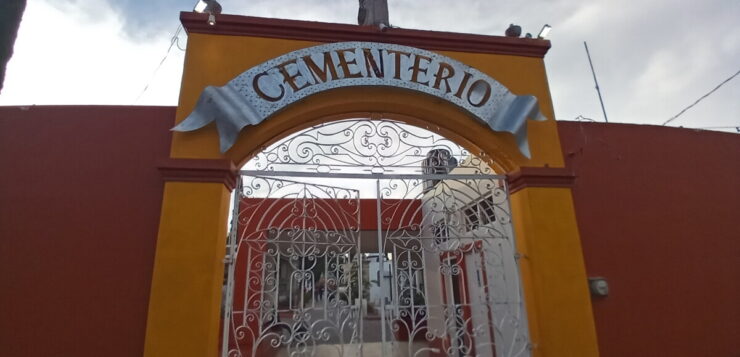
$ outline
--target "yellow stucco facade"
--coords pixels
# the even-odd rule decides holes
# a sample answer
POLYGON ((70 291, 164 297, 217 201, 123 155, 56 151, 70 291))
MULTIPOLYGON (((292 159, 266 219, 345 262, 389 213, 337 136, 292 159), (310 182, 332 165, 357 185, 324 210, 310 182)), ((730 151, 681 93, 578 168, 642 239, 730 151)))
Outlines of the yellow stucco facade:
MULTIPOLYGON (((400 120, 436 131, 470 149, 492 159, 497 170, 509 173, 525 168, 562 168, 564 164, 543 59, 518 55, 454 51, 436 51, 477 69, 500 82, 515 94, 529 94, 538 98, 541 111, 549 119, 541 122, 528 121, 529 143, 532 155, 530 160, 520 153, 512 135, 493 131, 455 106, 440 99, 414 92, 388 88, 351 87, 316 94, 286 108, 258 125, 245 128, 232 148, 224 154, 219 153, 218 136, 214 124, 193 132, 173 134, 171 153, 172 159, 226 159, 239 166, 267 145, 291 133, 315 124, 340 118, 381 116, 400 120)), ((224 251, 228 213, 229 191, 223 184, 211 182, 167 182, 165 186, 149 308, 145 348, 145 356, 217 356, 219 343, 221 294, 224 251)), ((583 257, 570 189, 566 187, 536 187, 529 185, 510 196, 518 248, 534 356, 599 356, 583 257)), ((294 50, 317 45, 322 42, 253 36, 190 33, 176 121, 181 121, 192 111, 201 92, 208 85, 221 86, 251 67, 294 50)))

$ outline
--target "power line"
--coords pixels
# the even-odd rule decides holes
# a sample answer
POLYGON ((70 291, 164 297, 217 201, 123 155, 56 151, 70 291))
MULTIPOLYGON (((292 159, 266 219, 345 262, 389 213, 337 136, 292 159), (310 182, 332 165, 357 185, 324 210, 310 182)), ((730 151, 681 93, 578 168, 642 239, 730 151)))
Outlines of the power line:
POLYGON ((728 129, 732 128, 735 129, 740 128, 740 126, 710 126, 706 127, 696 127, 696 129, 728 129))
MULTIPOLYGON (((734 129, 740 133, 740 124, 736 125, 722 126, 706 126, 700 127, 678 126, 682 128, 693 129, 734 129)), ((571 120, 584 122, 600 122, 592 118, 586 117, 582 115, 578 115, 572 119, 568 119, 558 118, 555 120, 561 121, 566 120, 564 121, 571 120)), ((641 124, 639 123, 621 123, 624 124, 641 124)))
POLYGON ((740 74, 740 69, 737 72, 728 78, 723 81, 718 85, 710 91, 698 99, 693 103, 682 110, 680 112, 669 119, 662 124, 664 126, 677 118, 685 112, 713 93, 725 84, 740 74))
POLYGON ((178 49, 181 49, 179 45, 179 35, 182 30, 182 25, 179 25, 171 39, 170 44, 164 56, 152 74, 149 80, 144 87, 137 97, 134 103, 138 102, 141 97, 148 89, 151 83, 162 66, 168 57, 173 47, 173 46, 177 44, 178 49))
POLYGON ((710 126, 708 127, 692 127, 688 129, 692 129, 711 130, 724 129, 733 129, 736 131, 734 132, 740 133, 740 126, 710 126))
POLYGON ((573 119, 579 121, 584 121, 597 122, 597 121, 591 118, 586 117, 582 115, 579 115, 573 119))
MULTIPOLYGON (((143 89, 137 97, 135 103, 139 100, 144 93, 148 90, 150 84, 153 80, 161 67, 166 60, 172 49, 172 47, 176 45, 179 50, 185 51, 185 48, 180 47, 179 40, 179 35, 182 30, 182 24, 179 24, 175 32, 170 41, 170 44, 165 55, 162 59, 157 67, 154 71, 151 77, 143 89)), ((198 12, 196 10, 199 4, 203 3, 201 0, 197 0, 193 8, 193 11, 198 12)))

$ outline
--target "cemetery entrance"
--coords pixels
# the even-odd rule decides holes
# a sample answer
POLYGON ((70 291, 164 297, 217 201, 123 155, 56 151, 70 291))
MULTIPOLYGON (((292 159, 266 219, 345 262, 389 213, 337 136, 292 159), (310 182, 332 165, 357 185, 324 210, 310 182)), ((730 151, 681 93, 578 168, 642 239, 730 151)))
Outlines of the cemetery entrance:
POLYGON ((226 250, 226 270, 221 354, 225 356, 530 356, 530 346, 511 221, 506 177, 494 172, 495 163, 481 153, 474 153, 432 131, 392 120, 359 118, 329 122, 292 134, 257 153, 242 169, 235 192, 230 233, 226 250))

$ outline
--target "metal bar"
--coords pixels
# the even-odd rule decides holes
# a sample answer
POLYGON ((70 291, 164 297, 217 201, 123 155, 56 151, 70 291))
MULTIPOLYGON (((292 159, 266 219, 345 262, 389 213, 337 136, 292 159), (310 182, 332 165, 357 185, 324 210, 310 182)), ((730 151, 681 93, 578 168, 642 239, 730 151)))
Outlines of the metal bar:
POLYGON ((323 279, 324 279, 322 295, 323 310, 324 320, 328 320, 328 282, 329 276, 328 271, 328 267, 330 263, 329 260, 329 253, 325 252, 323 257, 324 261, 324 268, 323 279))
POLYGON ((426 179, 449 180, 455 180, 476 179, 483 180, 506 179, 506 175, 486 174, 395 174, 378 174, 370 173, 366 174, 360 173, 334 173, 330 174, 309 172, 276 171, 239 170, 239 174, 243 176, 262 177, 285 177, 328 178, 344 178, 367 179, 406 179, 411 180, 426 179))
POLYGON ((360 357, 364 356, 363 355, 364 335, 364 327, 363 300, 363 288, 364 284, 363 279, 363 257, 361 252, 359 248, 360 242, 358 238, 358 250, 356 254, 358 262, 357 263, 358 269, 357 267, 358 300, 357 298, 358 306, 357 305, 358 312, 359 332, 358 336, 359 340, 359 347, 360 357))
POLYGON ((249 277, 252 273, 252 246, 251 248, 248 243, 246 246, 247 254, 247 268, 246 273, 244 279, 244 286, 245 292, 243 300, 243 304, 245 312, 242 317, 241 323, 243 327, 247 325, 247 313, 245 313, 249 311, 249 306, 248 302, 249 296, 249 277))
POLYGON ((229 330, 229 326, 233 312, 233 298, 235 259, 236 241, 237 229, 239 210, 239 206, 242 189, 242 180, 239 178, 233 197, 234 201, 232 207, 231 225, 228 240, 228 247, 229 251, 227 259, 224 260, 228 270, 225 296, 223 296, 224 302, 224 315, 222 343, 222 356, 228 356, 228 343, 230 335, 229 330))
POLYGON ((512 252, 514 255, 514 260, 517 288, 517 304, 516 317, 519 322, 524 326, 523 330, 525 335, 527 349, 531 349, 533 345, 529 332, 529 325, 527 319, 526 307, 524 304, 524 289, 521 282, 522 277, 521 268, 519 260, 522 255, 518 252, 517 242, 514 229, 514 216, 511 207, 509 187, 508 181, 504 180, 503 183, 503 187, 506 198, 504 204, 509 215, 509 221, 504 228, 505 229, 504 233, 510 241, 512 252))
POLYGON ((605 121, 606 122, 608 123, 608 120, 603 101, 602 97, 595 72, 590 55, 587 44, 584 40, 584 45, 587 55, 592 73, 595 84, 595 88, 597 91, 598 95, 605 121))
POLYGON ((282 256, 280 249, 278 247, 277 251, 275 267, 275 287, 273 295, 273 306, 275 309, 275 314, 273 320, 273 325, 278 323, 280 311, 279 306, 280 282, 280 275, 282 256))
MULTIPOLYGON (((363 179, 368 181, 355 181, 355 183, 360 183, 370 191, 372 191, 372 180, 375 180, 376 220, 376 236, 378 245, 379 263, 378 271, 380 276, 379 283, 381 290, 380 312, 381 324, 380 328, 382 336, 381 350, 380 355, 387 356, 395 349, 408 350, 407 353, 411 353, 415 350, 411 341, 406 344, 406 348, 398 345, 399 341, 394 341, 394 337, 389 328, 386 324, 390 322, 395 318, 399 318, 400 301, 399 282, 399 271, 407 271, 409 282, 409 288, 413 290, 409 292, 412 322, 415 321, 416 316, 413 312, 420 307, 414 301, 415 294, 420 291, 421 283, 426 280, 426 276, 418 276, 419 272, 412 268, 412 260, 411 256, 407 257, 407 267, 399 267, 394 259, 398 259, 399 257, 396 247, 392 245, 389 247, 393 255, 389 258, 385 253, 386 234, 391 234, 384 230, 382 226, 384 221, 384 207, 382 191, 386 180, 409 180, 438 179, 443 181, 458 182, 453 185, 467 185, 469 189, 478 192, 478 194, 466 194, 467 191, 461 190, 453 190, 452 195, 460 194, 464 203, 476 205, 480 200, 480 196, 481 185, 485 185, 490 181, 495 182, 495 186, 501 188, 506 192, 507 200, 503 205, 499 204, 499 208, 503 208, 511 216, 511 209, 508 203, 508 190, 507 183, 504 175, 484 174, 466 174, 462 175, 446 174, 393 174, 371 173, 355 173, 329 174, 314 172, 293 172, 271 171, 260 171, 242 170, 239 174, 255 177, 263 177, 267 181, 283 181, 292 182, 297 185, 289 187, 305 187, 299 195, 304 201, 304 211, 299 219, 302 219, 302 229, 305 230, 310 226, 306 223, 307 218, 305 205, 313 200, 320 199, 319 196, 323 197, 319 191, 326 193, 335 191, 326 191, 327 186, 317 183, 313 183, 313 181, 324 183, 318 179, 325 179, 329 177, 344 179, 345 184, 353 185, 345 179, 363 179), (394 302, 385 302, 385 287, 390 289, 389 293, 394 302), (386 269, 394 272, 391 276, 390 282, 386 281, 386 269), (315 178, 311 180, 290 179, 290 177, 300 177, 315 178), (386 259, 389 263, 388 267, 385 265, 386 259), (385 342, 394 342, 392 345, 385 342)), ((496 286, 500 285, 499 289, 504 288, 507 293, 503 301, 489 301, 490 297, 488 283, 485 283, 486 295, 486 301, 478 301, 477 303, 489 305, 489 310, 493 310, 494 307, 504 315, 513 313, 512 318, 524 325, 524 329, 517 327, 508 328, 504 326, 494 326, 494 330, 506 332, 505 337, 500 340, 504 349, 500 354, 510 356, 529 356, 528 352, 516 352, 527 343, 512 341, 509 340, 524 333, 526 339, 529 340, 526 331, 526 314, 522 301, 522 297, 521 284, 514 285, 510 284, 510 279, 519 279, 519 274, 518 262, 513 261, 516 265, 513 270, 503 266, 504 260, 501 261, 502 267, 498 267, 489 269, 488 264, 492 263, 483 259, 479 264, 486 270, 486 274, 502 269, 503 274, 498 276, 496 286), (506 286, 510 286, 516 291, 507 291, 506 286), (512 275, 507 274, 512 271, 512 275)), ((363 298, 365 273, 363 267, 366 263, 363 258, 361 238, 359 236, 354 240, 347 243, 352 247, 357 250, 355 263, 357 267, 356 277, 358 284, 356 290, 359 303, 351 302, 352 310, 357 311, 354 315, 354 319, 360 323, 352 332, 353 337, 351 341, 347 341, 342 330, 338 331, 340 338, 340 353, 344 353, 345 349, 347 343, 355 344, 359 344, 354 352, 359 355, 369 351, 364 351, 364 328, 366 315, 363 311, 362 300, 363 298)), ((461 290, 462 300, 455 302, 453 296, 452 285, 450 280, 451 276, 443 276, 442 278, 446 283, 446 289, 442 293, 447 295, 449 300, 442 305, 447 307, 442 317, 446 320, 445 327, 447 330, 446 334, 450 336, 451 331, 456 331, 455 317, 458 312, 457 308, 461 308, 465 305, 461 302, 470 300, 472 293, 466 290, 461 290)), ((287 239, 279 234, 273 238, 280 240, 271 242, 279 247, 287 243, 295 242, 313 245, 315 248, 324 250, 327 255, 329 251, 334 251, 334 248, 327 247, 330 245, 341 245, 341 243, 330 243, 326 241, 320 240, 309 242, 308 236, 298 236, 294 237, 295 241, 287 239)), ((303 292, 308 282, 304 281, 300 288, 301 293, 299 297, 294 298, 293 293, 289 291, 289 310, 305 312, 308 306, 304 308, 305 301, 303 292), (292 306, 296 304, 300 304, 297 306, 292 306)), ((509 247, 503 250, 507 254, 515 254, 516 248, 512 230, 509 222, 503 222, 495 221, 502 224, 504 228, 500 232, 501 238, 508 238, 514 251, 509 252, 509 247)), ((322 305, 313 299, 309 305, 316 307, 323 306, 324 310, 323 312, 324 320, 329 319, 329 290, 327 284, 324 289, 324 300, 322 305)), ((412 239, 419 244, 428 244, 433 239, 438 239, 435 235, 421 232, 424 227, 420 228, 420 235, 415 233, 408 237, 412 239)), ((277 302, 279 294, 279 285, 275 290, 275 294, 270 297, 269 292, 265 291, 266 286, 262 286, 260 300, 271 299, 275 299, 274 305, 277 306, 277 302)), ((325 265, 323 269, 325 273, 325 278, 329 279, 330 264, 327 262, 334 259, 324 255, 325 265)), ((278 249, 277 266, 275 270, 277 274, 276 281, 280 279, 280 253, 278 249)), ((308 263, 304 257, 299 264, 300 268, 297 270, 306 271, 308 263)), ((462 346, 467 346, 467 343, 460 343, 456 336, 451 342, 455 346, 462 349, 462 346)), ((338 280, 343 271, 342 265, 337 261, 336 275, 338 280)), ((473 239, 485 241, 491 238, 487 235, 483 237, 478 237, 478 234, 473 234, 473 239)), ((422 255, 421 264, 421 272, 425 271, 428 267, 422 255)), ((232 335, 230 340, 226 335, 223 343, 228 347, 228 343, 234 340, 232 335)), ((355 210, 352 216, 356 215, 359 221, 361 213, 368 213, 355 210)), ((260 249, 253 252, 243 252, 248 255, 261 254, 260 249)), ((292 347, 289 342, 288 344, 283 344, 282 348, 287 348, 289 353, 292 347)), ((404 185, 399 186, 410 191, 415 186, 404 185)), ((281 223, 269 222, 270 226, 276 228, 281 223)), ((427 299, 430 296, 425 283, 423 291, 425 291, 427 299)), ((293 291, 294 287, 291 281, 286 288, 293 291)), ((478 210, 478 216, 486 212, 481 211, 481 207, 475 206, 478 210)), ((263 322, 267 319, 261 314, 257 317, 263 322)), ((450 217, 448 212, 444 217, 445 223, 450 217)), ((248 306, 245 302, 245 317, 248 310, 248 306)), ((346 263, 348 257, 342 256, 343 261, 346 263)), ((261 215, 266 218, 267 211, 264 211, 261 215)), ((467 267, 463 264, 460 268, 464 270, 467 267)), ((385 214, 388 215, 388 209, 385 207, 385 214)), ((245 179, 244 186, 250 182, 245 179)), ((272 195, 273 191, 269 191, 268 196, 272 195)), ((367 196, 372 195, 372 192, 367 192, 367 196)), ((236 232, 235 239, 238 239, 238 232, 236 232)), ((262 336, 265 331, 261 331, 259 336, 262 336)), ((416 197, 415 199, 423 200, 424 198, 416 197)), ((247 277, 252 274, 248 270, 247 277)), ((358 192, 357 200, 361 199, 358 192)), ((251 269, 251 263, 246 268, 251 269)), ((315 285, 311 284, 310 286, 316 289, 315 285)), ((340 305, 334 308, 340 310, 340 305)), ((274 314, 279 314, 278 308, 274 314)), ((495 323, 494 319, 488 323, 495 323)), ((233 249, 239 246, 234 244, 233 249)), ((483 217, 478 220, 483 222, 483 217)), ((518 255, 513 258, 518 260, 518 255)), ((247 258, 250 263, 252 258, 247 258)), ((242 207, 234 207, 234 209, 238 209, 242 207)), ((445 236, 449 237, 449 231, 445 236)), ((487 252, 490 248, 484 248, 487 252)), ((339 260, 339 254, 335 258, 339 260)), ((493 329, 490 335, 494 335, 493 329)), ((234 235, 233 229, 230 234, 234 235)), ((450 262, 451 266, 456 263, 450 262)), ((409 191, 405 192, 408 196, 409 191)), ((263 269, 262 274, 266 273, 263 269)), ((426 300, 427 305, 430 301, 426 300)), ((294 190, 290 192, 295 194, 294 190)), ((240 176, 240 180, 244 178, 240 176)), ((449 208, 445 206, 445 210, 449 208)), ((410 326, 414 326, 413 322, 410 326)), ((229 326, 224 324, 225 327, 229 326)))
MULTIPOLYGON (((364 268, 363 263, 364 259, 361 247, 361 237, 358 233, 356 241, 357 277, 358 303, 359 343, 359 353, 360 357, 364 356, 364 313, 363 309, 364 291, 364 268)), ((360 226, 360 206, 358 201, 358 208, 357 225, 360 226)), ((359 202, 359 192, 357 198, 359 202)))
MULTIPOLYGON (((261 262, 261 273, 259 301, 259 315, 256 317, 259 324, 259 335, 263 335, 265 327, 263 319, 266 314, 265 307, 262 303, 265 299, 265 288, 264 283, 266 280, 266 271, 268 256, 263 252, 257 252, 254 254, 260 254, 261 262)), ((247 291, 249 284, 249 278, 247 278, 247 291)), ((249 302, 248 297, 246 300, 248 304, 249 302)), ((245 307, 245 311, 249 309, 245 307)))
POLYGON ((299 269, 300 276, 296 279, 300 279, 298 288, 299 300, 299 305, 298 309, 300 312, 300 319, 301 323, 307 326, 308 325, 305 320, 305 302, 306 272, 306 256, 301 256, 300 263, 300 271, 299 269))
POLYGON ((399 302, 400 298, 398 286, 398 279, 399 275, 398 274, 397 259, 398 257, 396 244, 392 245, 393 250, 392 257, 393 260, 391 265, 392 269, 392 274, 391 279, 393 282, 391 285, 393 297, 393 303, 392 307, 394 311, 394 318, 399 318, 399 302))
POLYGON ((381 221, 381 200, 380 179, 376 179, 376 202, 377 236, 379 260, 379 280, 381 299, 381 307, 380 311, 381 317, 381 356, 385 356, 385 345, 386 333, 385 322, 386 324, 385 315, 385 301, 384 290, 385 272, 384 274, 385 266, 385 258, 382 234, 381 221))

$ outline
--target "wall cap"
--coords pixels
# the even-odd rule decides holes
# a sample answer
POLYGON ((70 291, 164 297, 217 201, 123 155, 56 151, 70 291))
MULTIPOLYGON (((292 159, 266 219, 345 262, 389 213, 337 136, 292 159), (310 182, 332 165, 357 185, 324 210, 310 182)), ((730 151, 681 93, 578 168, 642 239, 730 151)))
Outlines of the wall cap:
POLYGON ((359 41, 389 43, 410 46, 429 50, 486 53, 543 58, 551 46, 550 41, 546 40, 435 31, 406 29, 389 27, 382 30, 375 26, 362 26, 346 24, 265 18, 224 14, 216 15, 216 23, 213 27, 207 23, 208 14, 189 12, 180 12, 181 23, 188 33, 196 33, 218 35, 251 36, 323 42, 359 41))
POLYGON ((567 168, 533 167, 522 167, 518 170, 507 174, 508 187, 511 194, 527 187, 561 187, 570 188, 574 186, 576 176, 571 169, 567 168))
POLYGON ((235 165, 230 160, 220 159, 175 159, 171 158, 159 164, 158 168, 165 182, 210 182, 223 183, 229 190, 233 190, 236 186, 238 171, 235 165))

